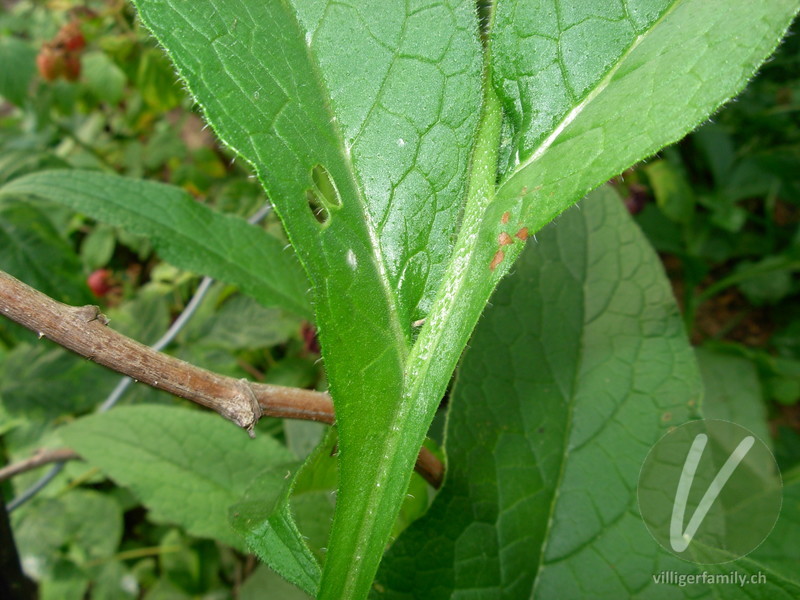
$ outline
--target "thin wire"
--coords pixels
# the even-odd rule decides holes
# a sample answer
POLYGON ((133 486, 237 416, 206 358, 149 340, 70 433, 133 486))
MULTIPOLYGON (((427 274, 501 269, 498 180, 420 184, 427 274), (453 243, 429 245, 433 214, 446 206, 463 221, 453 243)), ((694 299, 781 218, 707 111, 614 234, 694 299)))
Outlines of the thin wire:
MULTIPOLYGON (((188 304, 160 339, 151 346, 155 351, 161 351, 172 342, 196 311, 213 283, 215 279, 205 276, 202 280, 188 304)), ((64 468, 66 462, 62 461, 53 465, 47 473, 26 490, 6 505, 6 511, 10 513, 33 498, 57 476, 64 468)), ((115 406, 123 396, 125 392, 134 382, 130 377, 123 376, 114 389, 95 411, 99 413, 106 412, 115 406)), ((258 223, 268 215, 272 208, 270 203, 267 203, 248 219, 248 223, 254 225, 258 223)))

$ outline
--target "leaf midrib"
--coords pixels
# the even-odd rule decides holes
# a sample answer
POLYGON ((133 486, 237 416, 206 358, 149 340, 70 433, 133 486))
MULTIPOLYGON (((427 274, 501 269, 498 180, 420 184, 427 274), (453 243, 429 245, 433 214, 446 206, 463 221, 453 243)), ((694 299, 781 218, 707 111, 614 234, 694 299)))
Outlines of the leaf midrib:
POLYGON ((669 17, 684 0, 673 0, 660 16, 659 16, 644 33, 638 34, 610 67, 606 73, 590 91, 584 95, 584 98, 565 115, 547 137, 540 143, 529 157, 514 168, 500 185, 498 189, 498 194, 512 182, 516 177, 534 163, 541 159, 557 140, 568 126, 575 121, 586 108, 607 88, 620 68, 624 65, 627 59, 641 43, 669 17))

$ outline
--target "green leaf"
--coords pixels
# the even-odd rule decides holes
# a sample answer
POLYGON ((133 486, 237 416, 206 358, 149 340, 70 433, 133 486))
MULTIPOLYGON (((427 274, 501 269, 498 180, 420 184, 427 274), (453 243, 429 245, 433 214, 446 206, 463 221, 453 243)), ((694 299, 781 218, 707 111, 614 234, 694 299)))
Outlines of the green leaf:
POLYGON ((304 317, 311 317, 305 290, 305 280, 295 260, 278 239, 237 217, 217 213, 196 201, 186 192, 177 187, 90 171, 70 170, 56 170, 35 173, 14 180, 0 188, 0 195, 28 195, 45 198, 68 206, 95 219, 150 238, 163 259, 181 268, 205 274, 234 284, 264 304, 278 304, 304 317))
POLYGON ((107 225, 99 225, 92 230, 82 241, 80 249, 80 254, 83 261, 89 270, 95 270, 108 264, 112 257, 116 246, 116 237, 114 228, 107 225))
POLYGON ((771 439, 767 424, 767 415, 757 370, 754 362, 746 358, 708 349, 698 348, 695 352, 704 385, 703 414, 706 419, 720 419, 743 425, 752 431, 767 445, 771 447, 771 439))
POLYGON ((155 49, 148 49, 141 57, 137 74, 137 85, 145 102, 156 110, 167 111, 177 107, 184 98, 184 94, 176 82, 172 66, 162 53, 155 49))
POLYGON ((312 281, 319 330, 340 433, 340 484, 336 516, 319 597, 362 597, 368 589, 408 484, 413 461, 451 372, 438 372, 440 385, 423 400, 416 391, 404 393, 405 359, 413 338, 412 323, 427 313, 445 271, 459 214, 480 100, 481 53, 473 3, 454 0, 418 7, 378 2, 346 4, 242 2, 238 3, 135 1, 141 18, 168 51, 218 136, 252 164, 267 190, 312 281))
POLYGON ((82 66, 82 77, 85 81, 86 87, 101 101, 111 104, 116 104, 122 99, 126 81, 125 73, 105 54, 101 52, 88 52, 81 58, 82 66))
POLYGON ((243 583, 239 591, 239 600, 308 600, 309 596, 300 590, 285 581, 265 565, 260 565, 243 583))
POLYGON ((666 160, 658 160, 647 165, 645 171, 653 189, 658 206, 667 217, 676 222, 683 223, 690 222, 694 213, 695 200, 692 188, 680 170, 666 160))
POLYGON ((63 302, 76 305, 91 303, 92 297, 82 275, 82 267, 79 259, 71 247, 59 234, 49 219, 39 208, 13 198, 5 199, 0 198, 0 268, 46 294, 63 302))
POLYGON ((0 95, 13 104, 20 106, 24 103, 28 96, 28 88, 36 69, 35 64, 36 51, 27 43, 17 38, 5 36, 0 39, 0 64, 4 65, 0 73, 0 95))
POLYGON ((243 548, 242 540, 231 528, 227 521, 227 508, 239 501, 253 480, 269 465, 282 464, 293 459, 291 453, 275 441, 262 433, 252 441, 237 428, 215 415, 194 410, 160 406, 120 407, 111 412, 84 417, 58 430, 64 440, 91 464, 95 465, 120 485, 130 487, 150 511, 150 516, 154 521, 182 525, 190 534, 216 539, 238 548, 243 548))
POLYGON ((110 393, 118 379, 118 375, 59 347, 55 347, 43 341, 36 345, 20 344, 13 349, 0 364, 0 393, 5 407, 11 415, 27 417, 34 420, 45 422, 55 420, 64 415, 84 412, 96 406, 102 399, 104 394, 110 393))
POLYGON ((164 333, 169 327, 171 319, 169 308, 169 291, 161 289, 156 285, 145 285, 139 289, 135 297, 117 306, 106 309, 105 314, 109 317, 111 327, 120 333, 148 345, 154 344, 164 333))
POLYGON ((54 567, 50 578, 43 581, 40 587, 39 596, 41 600, 82 600, 85 596, 90 583, 83 571, 67 560, 62 560, 54 567))
POLYGON ((205 318, 194 320, 183 330, 180 339, 189 346, 211 347, 232 351, 242 349, 254 349, 272 346, 286 342, 288 338, 299 330, 300 324, 299 319, 287 317, 280 309, 263 307, 249 297, 237 295, 219 300, 222 289, 218 287, 213 293, 207 296, 207 304, 205 318))
POLYGON ((795 0, 772 0, 756 3, 745 0, 726 2, 724 8, 705 0, 656 0, 628 3, 498 0, 495 11, 491 41, 495 85, 513 127, 511 159, 505 170, 496 205, 487 221, 495 226, 501 213, 508 210, 534 232, 597 185, 686 134, 743 87, 760 63, 773 51, 798 9, 795 0))
POLYGON ((321 573, 319 564, 298 530, 291 513, 290 500, 293 497, 312 496, 313 518, 311 522, 327 534, 326 508, 330 509, 330 505, 319 505, 320 495, 312 493, 319 491, 314 479, 325 475, 328 469, 318 467, 329 465, 332 450, 336 441, 335 430, 329 430, 328 436, 309 457, 300 469, 276 468, 263 473, 250 489, 243 502, 232 507, 230 517, 234 528, 241 533, 253 551, 283 577, 311 596, 316 597, 321 573), (294 470, 296 475, 290 478, 294 470))
POLYGON ((748 555, 748 559, 769 569, 769 576, 774 579, 783 578, 800 587, 800 571, 796 568, 800 558, 800 548, 796 542, 800 534, 800 471, 796 468, 784 475, 783 503, 780 516, 773 530, 761 546, 748 555))
POLYGON ((524 253, 512 276, 499 286, 470 343, 451 396, 447 438, 448 471, 445 485, 426 516, 411 526, 388 552, 376 585, 389 598, 423 597, 427 599, 465 597, 479 589, 483 597, 510 598, 649 598, 655 588, 650 575, 684 562, 670 559, 651 538, 637 514, 636 486, 639 470, 650 448, 669 428, 696 416, 701 383, 669 284, 657 258, 612 191, 604 189, 590 195, 578 210, 569 211, 540 235, 538 244, 524 253))
POLYGON ((766 575, 766 582, 743 587, 725 586, 726 598, 793 598, 799 591, 793 545, 798 521, 795 489, 789 490, 790 504, 763 547, 733 563, 697 566, 666 554, 647 533, 638 514, 635 489, 640 467, 652 444, 672 426, 698 416, 699 378, 667 281, 658 260, 613 194, 604 190, 593 193, 579 210, 571 210, 541 234, 539 246, 524 254, 513 275, 499 287, 463 361, 453 394, 447 434, 448 472, 446 483, 426 516, 411 526, 389 551, 377 579, 375 597, 432 599, 471 596, 499 598, 714 598, 719 593, 714 585, 681 587, 656 584, 654 578, 668 570, 680 575, 727 575, 733 570, 745 576, 766 575))
POLYGON ((84 565, 92 560, 108 558, 116 552, 122 536, 123 526, 122 512, 116 501, 107 495, 87 490, 71 490, 63 496, 39 501, 14 515, 14 530, 21 560, 28 570, 36 577, 56 578, 54 571, 62 559, 68 556, 79 564, 84 565))

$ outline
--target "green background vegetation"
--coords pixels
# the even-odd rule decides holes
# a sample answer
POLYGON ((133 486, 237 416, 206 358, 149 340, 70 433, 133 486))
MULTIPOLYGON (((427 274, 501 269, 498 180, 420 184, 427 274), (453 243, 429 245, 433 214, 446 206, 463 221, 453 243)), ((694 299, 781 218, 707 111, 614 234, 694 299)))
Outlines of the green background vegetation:
MULTIPOLYGON (((26 572, 40 583, 43 598, 189 598, 300 598, 304 595, 257 562, 231 528, 195 515, 275 492, 288 469, 292 473, 325 436, 322 425, 263 419, 254 443, 233 428, 220 428, 217 416, 174 409, 189 405, 139 384, 126 394, 114 431, 85 419, 63 432, 60 427, 93 410, 115 387, 118 378, 3 319, 0 323, 0 448, 6 463, 29 457, 37 448, 75 445, 90 463, 73 462, 34 500, 14 513, 12 523, 26 572), (103 435, 129 439, 130 470, 110 480, 97 467, 109 459, 103 435), (148 475, 146 450, 176 438, 174 471, 148 475), (184 494, 158 498, 159 479, 184 481, 184 494), (189 418, 196 436, 184 438, 169 428, 189 418), (249 461, 256 443, 270 470, 249 461)), ((800 166, 800 40, 790 35, 745 92, 684 140, 612 181, 624 204, 607 190, 597 195, 597 206, 581 217, 572 210, 537 238, 543 253, 605 218, 623 219, 626 207, 662 260, 696 352, 706 390, 706 415, 736 420, 770 441, 783 473, 797 472, 800 452, 800 166)), ((219 144, 176 79, 173 68, 124 2, 64 2, 15 2, 0 15, 0 184, 45 169, 82 168, 173 184, 203 205, 247 218, 268 201, 249 169, 219 144), (78 22, 85 38, 78 79, 46 81, 35 64, 41 48, 71 19, 78 22)), ((144 343, 153 343, 187 304, 200 278, 162 259, 152 240, 121 224, 97 222, 60 203, 6 195, 0 199, 0 268, 64 303, 100 305, 116 329, 144 343)), ((294 312, 261 305, 226 284, 216 283, 196 314, 167 352, 222 374, 293 386, 327 388, 306 300, 299 300, 294 312)), ((515 411, 499 417, 480 403, 480 385, 502 386, 513 371, 514 344, 536 354, 558 346, 566 332, 543 327, 538 333, 552 342, 540 348, 530 338, 509 339, 520 325, 492 311, 481 325, 469 367, 457 387, 470 410, 452 414, 450 426, 495 418, 496 433, 514 425, 515 411)), ((335 441, 329 435, 292 491, 292 508, 313 552, 322 558, 332 512, 336 475, 331 452, 335 441)), ((457 486, 444 490, 440 503, 389 553, 374 590, 413 594, 413 586, 461 585, 436 579, 407 583, 411 548, 460 523, 459 503, 471 494, 457 486)), ((530 285, 522 289, 518 278, 499 289, 494 305, 517 307, 519 316, 555 313, 570 305, 569 274, 555 275, 529 252, 518 268, 530 285), (554 284, 536 280, 543 271, 565 286, 555 305, 545 297, 554 284)), ((449 450, 454 471, 468 467, 476 482, 502 486, 503 478, 471 452, 487 440, 463 437, 449 450)), ((393 536, 425 512, 434 493, 416 475, 393 536)), ((41 474, 33 471, 1 484, 7 500, 27 489, 41 474)), ((797 557, 767 546, 777 572, 788 572, 797 557)), ((673 330, 661 340, 664 347, 643 349, 639 361, 669 354, 673 330)), ((543 377, 506 392, 522 407, 529 386, 547 386, 543 377)), ((262 226, 281 245, 287 243, 278 220, 270 214, 262 226)), ((602 251, 577 247, 551 260, 553 265, 602 251)), ((430 434, 433 446, 443 443, 444 404, 430 434)), ((303 277, 285 284, 304 299, 303 277)), ((609 246, 630 234, 623 228, 609 234, 609 246)), ((682 420, 675 407, 662 407, 666 419, 682 420)), ((547 573, 539 585, 548 586, 560 575, 547 573)), ((786 499, 797 508, 796 484, 786 499)), ((478 537, 470 542, 479 549, 489 542, 478 537)), ((445 539, 434 551, 450 552, 445 539)), ((558 418, 551 410, 536 419, 558 418)), ((602 340, 604 322, 593 333, 602 340)))

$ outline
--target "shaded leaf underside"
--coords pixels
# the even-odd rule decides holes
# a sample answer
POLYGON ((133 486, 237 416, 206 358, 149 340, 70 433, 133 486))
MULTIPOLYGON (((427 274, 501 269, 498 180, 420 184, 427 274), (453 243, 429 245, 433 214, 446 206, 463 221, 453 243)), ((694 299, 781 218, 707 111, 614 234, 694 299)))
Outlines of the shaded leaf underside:
MULTIPOLYGON (((669 285, 658 260, 614 193, 604 189, 589 196, 581 209, 568 212, 542 233, 538 244, 523 255, 513 275, 499 287, 465 357, 451 400, 447 437, 449 475, 428 514, 409 528, 388 552, 379 574, 375 597, 398 598, 674 598, 714 596, 712 590, 658 585, 651 579, 662 571, 728 573, 731 565, 699 568, 669 555, 652 539, 638 515, 635 484, 648 449, 671 427, 696 417, 701 383, 669 285)), ((746 559, 735 565, 744 574, 767 572, 769 581, 755 597, 790 598, 798 586, 770 570, 767 563, 746 559)))

